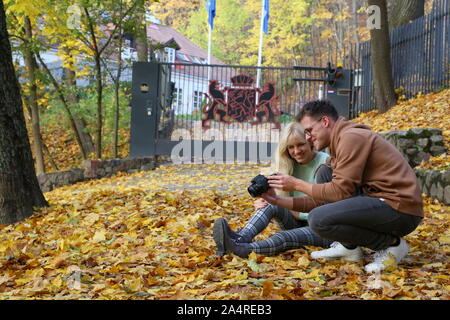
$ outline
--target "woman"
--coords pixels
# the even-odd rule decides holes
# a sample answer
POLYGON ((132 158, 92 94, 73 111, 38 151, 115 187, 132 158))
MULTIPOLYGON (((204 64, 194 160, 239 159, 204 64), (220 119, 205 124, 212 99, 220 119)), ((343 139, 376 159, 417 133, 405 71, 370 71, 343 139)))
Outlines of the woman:
MULTIPOLYGON (((252 252, 264 255, 275 255, 288 250, 301 248, 306 245, 328 247, 333 242, 322 238, 314 234, 307 225, 305 214, 290 211, 287 209, 269 204, 261 198, 255 201, 255 213, 242 230, 235 232, 229 227, 225 219, 221 218, 216 220, 214 226, 213 236, 218 248, 217 254, 233 253, 241 257, 246 258, 252 252), (266 228, 272 219, 276 221, 283 231, 277 233, 273 236, 262 241, 252 242, 252 239, 266 228)), ((299 123, 293 121, 283 131, 278 146, 276 164, 278 175, 283 176, 283 183, 288 189, 295 190, 290 192, 288 196, 304 196, 303 192, 295 191, 296 178, 315 183, 314 175, 318 167, 326 162, 329 154, 314 151, 311 145, 306 141, 303 129, 299 123)), ((321 182, 318 178, 317 184, 321 182)))

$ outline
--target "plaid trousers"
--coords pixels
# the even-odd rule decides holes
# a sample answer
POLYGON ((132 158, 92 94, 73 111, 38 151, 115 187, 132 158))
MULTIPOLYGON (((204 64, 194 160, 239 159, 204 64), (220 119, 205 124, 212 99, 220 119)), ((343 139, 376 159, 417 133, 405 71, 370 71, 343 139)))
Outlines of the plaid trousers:
POLYGON ((273 218, 283 231, 279 232, 267 239, 255 242, 249 244, 252 250, 256 253, 264 255, 275 255, 291 249, 298 249, 307 246, 329 247, 332 241, 320 237, 313 232, 307 225, 307 221, 299 221, 294 218, 289 210, 281 207, 269 204, 266 206, 256 211, 256 212, 241 231, 238 231, 240 235, 248 239, 252 239, 266 228, 273 218))

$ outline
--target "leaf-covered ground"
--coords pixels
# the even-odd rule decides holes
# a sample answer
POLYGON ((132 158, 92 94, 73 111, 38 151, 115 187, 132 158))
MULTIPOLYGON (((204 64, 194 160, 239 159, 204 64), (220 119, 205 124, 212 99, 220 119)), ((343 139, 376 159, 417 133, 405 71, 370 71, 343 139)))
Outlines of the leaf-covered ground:
POLYGON ((446 146, 450 151, 450 88, 440 92, 423 95, 419 95, 415 98, 401 102, 387 111, 386 113, 381 114, 376 110, 362 114, 357 118, 351 121, 369 125, 373 131, 380 132, 385 132, 395 130, 406 130, 410 128, 440 128, 443 132, 443 136, 446 146))
MULTIPOLYGON (((362 264, 338 261, 334 262, 317 261, 310 258, 312 246, 271 257, 253 255, 247 260, 229 254, 221 258, 215 255, 215 245, 212 236, 212 223, 217 218, 226 217, 233 228, 242 227, 253 212, 252 201, 246 191, 249 179, 265 168, 255 165, 187 165, 161 167, 153 171, 87 182, 57 189, 45 194, 52 206, 40 210, 25 221, 0 229, 0 299, 449 299, 450 208, 425 197, 426 217, 418 229, 406 237, 410 247, 410 254, 399 267, 389 266, 388 271, 376 275, 365 274, 362 264)), ((279 229, 273 224, 257 238, 267 237, 279 229)), ((366 251, 365 263, 369 262, 371 252, 366 251)))

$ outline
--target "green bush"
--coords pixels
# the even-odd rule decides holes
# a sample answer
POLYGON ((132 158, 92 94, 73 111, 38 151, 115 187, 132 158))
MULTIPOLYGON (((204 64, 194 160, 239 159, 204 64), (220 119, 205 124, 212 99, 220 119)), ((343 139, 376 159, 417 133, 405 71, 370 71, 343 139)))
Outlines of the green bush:
MULTIPOLYGON (((85 87, 78 87, 75 89, 79 100, 78 104, 69 106, 73 116, 83 118, 87 124, 87 129, 94 139, 97 126, 97 93, 95 85, 85 87)), ((102 144, 104 149, 112 145, 114 140, 115 105, 114 100, 114 86, 111 84, 104 86, 102 95, 103 117, 102 144)), ((56 93, 52 94, 47 106, 41 115, 41 127, 52 126, 50 127, 58 126, 71 131, 68 115, 56 93)), ((123 82, 119 91, 120 106, 119 107, 119 129, 130 129, 130 124, 131 110, 130 106, 131 96, 131 82, 123 82)), ((125 142, 120 140, 120 135, 119 138, 120 143, 125 142)))

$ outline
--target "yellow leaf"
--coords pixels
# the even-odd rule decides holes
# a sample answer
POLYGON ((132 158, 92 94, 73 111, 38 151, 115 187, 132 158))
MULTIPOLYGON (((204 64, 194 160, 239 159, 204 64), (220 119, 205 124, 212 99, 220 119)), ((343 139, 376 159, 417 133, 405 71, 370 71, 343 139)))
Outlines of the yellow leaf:
POLYGON ((63 282, 62 281, 61 276, 58 275, 56 278, 51 281, 51 284, 56 287, 58 288, 61 287, 63 282))
POLYGON ((100 217, 99 214, 93 213, 89 214, 84 220, 88 225, 91 225, 95 223, 99 218, 100 217))
POLYGON ((298 260, 297 262, 297 266, 301 267, 302 268, 306 268, 310 263, 309 259, 305 256, 301 256, 298 260))
POLYGON ((450 242, 450 236, 442 236, 438 238, 439 243, 444 244, 449 244, 450 242))
POLYGON ((64 251, 65 249, 65 243, 64 239, 60 239, 59 241, 58 239, 57 245, 57 249, 60 250, 64 251))
POLYGON ((153 236, 148 236, 144 238, 145 244, 148 247, 153 247, 156 243, 153 238, 153 236))
POLYGON ((160 276, 166 276, 167 274, 164 268, 160 267, 157 267, 154 271, 154 273, 160 276))
POLYGON ((242 273, 242 271, 238 273, 235 277, 236 281, 240 281, 249 279, 248 278, 248 274, 247 271, 243 271, 242 273))
POLYGON ((387 259, 383 261, 384 266, 386 267, 385 270, 388 271, 392 271, 396 269, 397 267, 397 262, 393 254, 389 253, 387 259))
POLYGON ((258 258, 255 252, 252 252, 249 256, 247 262, 248 267, 253 271, 256 272, 264 272, 264 267, 261 265, 257 263, 257 258, 258 258))
POLYGON ((136 291, 140 291, 142 288, 142 284, 143 286, 142 280, 139 278, 132 280, 127 283, 131 290, 136 291))
POLYGON ((106 230, 99 230, 101 231, 97 231, 94 235, 92 240, 95 242, 99 242, 104 241, 106 240, 105 231, 106 230))

